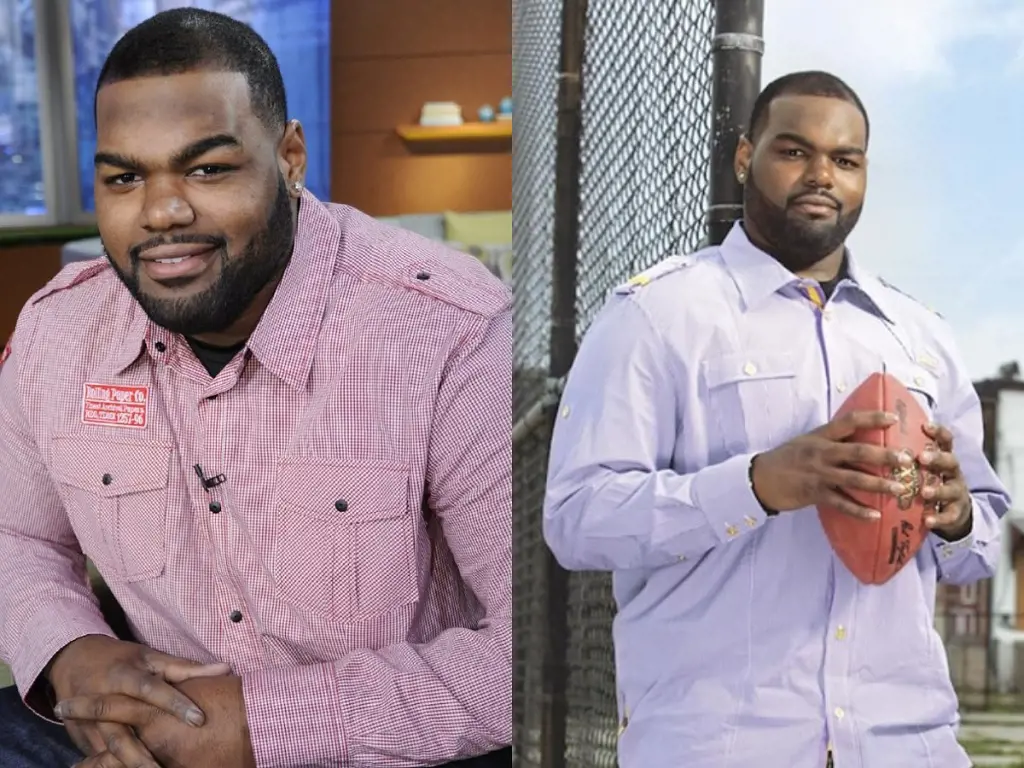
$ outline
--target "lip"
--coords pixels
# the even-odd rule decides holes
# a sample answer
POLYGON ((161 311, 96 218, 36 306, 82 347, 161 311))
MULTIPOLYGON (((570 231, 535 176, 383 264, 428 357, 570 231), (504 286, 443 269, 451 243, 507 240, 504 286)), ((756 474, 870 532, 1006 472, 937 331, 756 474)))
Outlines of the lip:
POLYGON ((139 255, 139 260, 142 264, 142 268, 150 279, 158 282, 163 281, 194 277, 202 273, 208 266, 218 246, 206 244, 173 244, 154 247, 139 255), (182 259, 175 262, 161 262, 162 259, 182 259))
POLYGON ((810 196, 799 198, 792 203, 790 207, 797 208, 806 213, 813 215, 827 216, 835 213, 839 209, 830 199, 819 196, 810 196))

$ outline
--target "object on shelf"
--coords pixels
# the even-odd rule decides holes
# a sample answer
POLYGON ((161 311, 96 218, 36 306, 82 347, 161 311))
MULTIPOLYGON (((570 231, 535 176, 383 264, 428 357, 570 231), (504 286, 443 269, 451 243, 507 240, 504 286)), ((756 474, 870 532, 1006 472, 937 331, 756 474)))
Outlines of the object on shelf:
POLYGON ((461 106, 454 102, 426 102, 421 109, 419 124, 426 127, 449 127, 463 125, 463 119, 461 106))
POLYGON ((504 97, 499 104, 497 119, 502 120, 511 120, 513 111, 513 102, 511 97, 504 97))
POLYGON ((478 113, 478 117, 481 122, 488 123, 495 121, 495 112, 492 106, 487 103, 479 108, 478 113))

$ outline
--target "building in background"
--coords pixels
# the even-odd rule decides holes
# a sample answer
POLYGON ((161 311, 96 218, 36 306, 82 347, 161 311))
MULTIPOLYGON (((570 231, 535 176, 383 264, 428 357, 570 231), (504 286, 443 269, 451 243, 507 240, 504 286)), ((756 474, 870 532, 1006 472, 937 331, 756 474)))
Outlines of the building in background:
POLYGON ((936 626, 944 641, 949 658, 951 675, 965 706, 989 706, 993 697, 1024 693, 1024 382, 1017 362, 1003 365, 997 377, 976 382, 975 387, 981 400, 986 454, 1013 498, 1014 506, 1003 520, 1003 538, 996 575, 992 580, 964 586, 943 586, 939 591, 936 608, 936 626))

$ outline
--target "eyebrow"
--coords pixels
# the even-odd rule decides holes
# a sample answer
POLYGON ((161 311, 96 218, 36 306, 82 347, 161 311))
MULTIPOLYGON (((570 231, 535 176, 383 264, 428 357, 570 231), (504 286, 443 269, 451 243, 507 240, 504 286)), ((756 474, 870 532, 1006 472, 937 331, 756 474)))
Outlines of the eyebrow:
MULTIPOLYGON (((784 132, 774 136, 773 141, 785 141, 797 144, 812 151, 818 149, 814 144, 799 134, 788 132, 784 132)), ((866 154, 864 148, 852 146, 842 146, 834 148, 831 153, 837 155, 852 155, 863 156, 866 154)))
MULTIPOLYGON (((185 166, 213 150, 225 147, 239 149, 243 146, 237 138, 229 134, 217 134, 198 140, 175 153, 171 159, 172 167, 180 167, 185 166)), ((94 159, 95 166, 106 165, 129 171, 140 170, 145 165, 142 161, 134 157, 112 152, 96 152, 94 159)))

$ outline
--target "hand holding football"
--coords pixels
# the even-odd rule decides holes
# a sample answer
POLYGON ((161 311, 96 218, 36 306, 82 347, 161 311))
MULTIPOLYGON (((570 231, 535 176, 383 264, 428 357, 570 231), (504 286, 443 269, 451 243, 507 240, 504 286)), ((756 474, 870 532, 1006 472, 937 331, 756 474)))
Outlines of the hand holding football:
POLYGON ((938 477, 920 464, 920 457, 936 450, 926 430, 928 417, 916 398, 891 374, 873 374, 853 392, 837 413, 837 417, 865 408, 883 410, 895 415, 897 423, 886 429, 864 429, 856 431, 850 438, 852 442, 868 445, 903 454, 912 460, 896 466, 854 464, 862 471, 897 484, 889 493, 853 488, 844 490, 857 503, 876 510, 880 515, 872 520, 853 519, 845 510, 826 501, 818 504, 819 518, 829 541, 840 560, 864 584, 882 584, 891 578, 916 555, 930 531, 925 521, 934 511, 934 505, 922 492, 928 487, 938 483, 938 477))
POLYGON ((933 474, 923 471, 917 459, 933 443, 924 430, 928 420, 922 408, 901 383, 889 374, 874 374, 858 387, 827 425, 756 457, 753 468, 754 493, 766 508, 784 512, 816 505, 826 535, 840 560, 858 579, 869 584, 880 584, 892 577, 917 551, 928 533, 924 519, 930 503, 920 495, 924 487, 935 482, 933 474))

